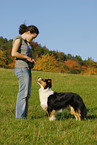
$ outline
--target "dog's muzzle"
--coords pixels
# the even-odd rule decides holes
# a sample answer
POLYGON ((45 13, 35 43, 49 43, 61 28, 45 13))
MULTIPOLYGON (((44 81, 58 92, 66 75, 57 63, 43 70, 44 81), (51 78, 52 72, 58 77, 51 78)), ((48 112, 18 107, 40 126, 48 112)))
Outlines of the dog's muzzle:
POLYGON ((42 82, 41 83, 42 79, 40 78, 39 77, 38 82, 40 85, 42 82))

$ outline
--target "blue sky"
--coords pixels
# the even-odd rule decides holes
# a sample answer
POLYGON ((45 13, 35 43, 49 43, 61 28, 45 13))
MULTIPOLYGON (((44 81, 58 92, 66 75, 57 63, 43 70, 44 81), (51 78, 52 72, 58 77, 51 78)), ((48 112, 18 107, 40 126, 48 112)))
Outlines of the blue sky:
POLYGON ((86 60, 91 57, 93 60, 97 62, 97 0, 14 0, 7 0, 9 1, 4 0, 0 2, 0 35, 4 38, 10 39, 14 39, 15 36, 18 35, 18 29, 21 24, 24 23, 27 25, 32 25, 30 24, 36 25, 39 29, 40 33, 36 39, 35 41, 42 46, 46 46, 49 50, 53 50, 61 52, 63 52, 66 54, 70 54, 74 56, 78 55, 79 57, 80 55, 83 60, 87 59, 86 60))

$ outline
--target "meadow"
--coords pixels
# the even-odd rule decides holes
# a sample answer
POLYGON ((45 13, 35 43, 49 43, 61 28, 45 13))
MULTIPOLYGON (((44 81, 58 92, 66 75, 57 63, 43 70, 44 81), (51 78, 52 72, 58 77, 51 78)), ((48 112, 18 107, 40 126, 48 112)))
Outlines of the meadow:
POLYGON ((32 79, 33 77, 32 90, 31 97, 29 100, 29 105, 28 116, 26 120, 15 120, 15 113, 16 101, 18 90, 18 81, 14 74, 14 70, 12 69, 2 69, 1 67, 0 72, 0 127, 0 145, 97 145, 97 76, 91 76, 79 75, 60 73, 43 72, 37 71, 32 71, 32 79), (53 83, 52 90, 59 92, 73 92, 79 94, 82 98, 83 99, 88 111, 86 120, 78 121, 75 120, 74 116, 70 115, 68 111, 66 110, 65 110, 61 113, 56 113, 56 120, 52 122, 49 121, 46 112, 41 109, 39 98, 38 91, 40 87, 37 83, 37 81, 38 77, 45 78, 51 78, 53 83))

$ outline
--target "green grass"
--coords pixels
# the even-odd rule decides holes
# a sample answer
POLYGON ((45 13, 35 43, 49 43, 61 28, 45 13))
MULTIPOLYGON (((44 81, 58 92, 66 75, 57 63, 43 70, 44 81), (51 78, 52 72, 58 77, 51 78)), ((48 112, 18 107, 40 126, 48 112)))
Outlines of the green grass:
POLYGON ((15 113, 16 101, 18 90, 18 81, 14 74, 14 70, 8 69, 0 69, 0 131, 1 129, 0 136, 0 145, 96 145, 97 143, 97 76, 87 76, 68 74, 55 73, 47 72, 39 72, 33 71, 32 74, 33 78, 32 89, 32 93, 31 97, 29 101, 29 107, 28 116, 27 120, 15 120, 15 113), (88 109, 87 120, 83 121, 80 122, 75 120, 75 119, 72 115, 71 116, 67 110, 63 110, 65 111, 61 113, 56 113, 56 120, 52 122, 49 122, 47 114, 42 109, 40 106, 38 91, 40 87, 37 83, 37 81, 38 77, 47 78, 51 78, 53 83, 52 90, 54 90, 58 92, 72 92, 77 93, 82 97, 87 108, 88 109))

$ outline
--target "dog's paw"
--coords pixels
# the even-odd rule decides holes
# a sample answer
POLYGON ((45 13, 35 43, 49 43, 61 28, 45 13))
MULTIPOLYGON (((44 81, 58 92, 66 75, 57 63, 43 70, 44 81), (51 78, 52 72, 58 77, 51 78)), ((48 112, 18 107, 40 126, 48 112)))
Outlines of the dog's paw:
POLYGON ((53 115, 52 117, 49 117, 49 121, 52 121, 56 119, 57 118, 53 115))
POLYGON ((57 111, 57 112, 61 113, 63 110, 61 109, 57 111))

